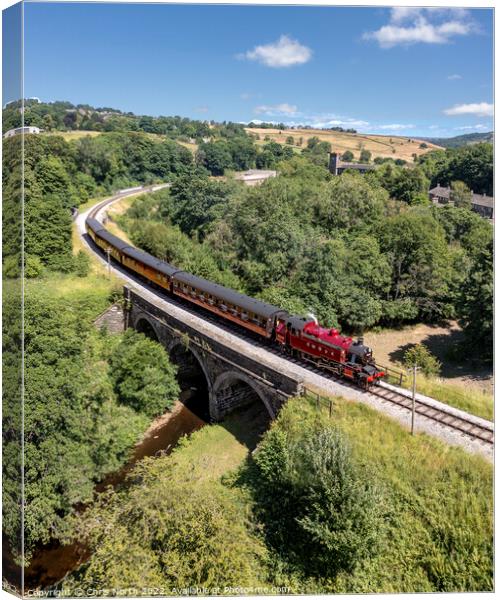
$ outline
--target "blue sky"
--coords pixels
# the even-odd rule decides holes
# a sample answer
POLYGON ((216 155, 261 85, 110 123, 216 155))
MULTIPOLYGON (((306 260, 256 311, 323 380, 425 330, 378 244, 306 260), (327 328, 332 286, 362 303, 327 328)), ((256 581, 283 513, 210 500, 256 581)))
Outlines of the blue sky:
POLYGON ((154 115, 179 115, 201 119, 244 121, 255 119, 328 126, 339 125, 363 131, 406 135, 447 136, 491 130, 493 126, 493 10, 487 10, 263 6, 149 5, 30 3, 25 5, 25 96, 39 96, 43 101, 64 100, 154 115))

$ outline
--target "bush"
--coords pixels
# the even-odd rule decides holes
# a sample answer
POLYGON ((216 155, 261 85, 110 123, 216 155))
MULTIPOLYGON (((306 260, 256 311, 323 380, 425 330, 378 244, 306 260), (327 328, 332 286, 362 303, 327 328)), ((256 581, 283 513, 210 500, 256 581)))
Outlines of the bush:
POLYGON ((411 368, 416 364, 419 369, 427 376, 434 376, 438 375, 441 369, 441 364, 423 344, 416 344, 405 352, 404 357, 404 363, 406 367, 411 368))
POLYGON ((3 264, 3 277, 7 279, 14 279, 20 277, 21 273, 20 262, 20 256, 17 254, 4 257, 3 264))
POLYGON ((74 258, 74 268, 75 274, 79 277, 85 277, 88 275, 90 268, 90 259, 87 253, 81 250, 80 250, 74 258))
POLYGON ((128 330, 124 335, 122 340, 113 353, 110 363, 110 375, 114 383, 114 388, 120 402, 152 418, 157 416, 169 408, 178 397, 180 391, 176 378, 176 369, 169 361, 167 353, 160 344, 132 330, 128 330))
POLYGON ((351 457, 351 451, 345 437, 336 428, 324 427, 311 432, 304 428, 300 430, 296 439, 282 428, 274 427, 266 435, 255 455, 255 460, 259 471, 257 503, 261 510, 269 542, 281 554, 309 575, 332 577, 342 571, 352 571, 358 562, 374 553, 379 535, 379 521, 380 500, 365 475, 359 472, 351 457))
POLYGON ((25 269, 24 273, 26 278, 34 278, 38 277, 43 274, 44 267, 42 262, 40 258, 37 256, 26 255, 25 260, 25 269))

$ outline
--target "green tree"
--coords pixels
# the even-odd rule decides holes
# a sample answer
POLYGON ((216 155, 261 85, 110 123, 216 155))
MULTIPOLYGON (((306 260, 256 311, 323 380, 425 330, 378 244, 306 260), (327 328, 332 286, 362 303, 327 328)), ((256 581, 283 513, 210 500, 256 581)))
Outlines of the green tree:
POLYGON ((366 149, 362 149, 360 153, 360 162, 363 163, 369 163, 371 159, 371 152, 366 149))
POLYGON ((451 309, 447 298, 449 281, 451 274, 449 252, 443 229, 429 214, 418 209, 413 209, 388 219, 379 231, 380 247, 388 256, 392 267, 392 281, 389 299, 397 301, 404 298, 410 298, 418 305, 420 317, 429 319, 448 315, 451 309))
POLYGON ((219 176, 224 174, 225 169, 232 166, 232 158, 231 153, 226 142, 222 141, 217 141, 215 142, 204 143, 199 146, 199 149, 197 155, 197 161, 201 164, 213 175, 219 176))
POLYGON ((459 310, 467 341, 465 349, 468 355, 473 351, 481 356, 490 359, 493 352, 493 292, 494 288, 493 273, 493 241, 491 233, 487 236, 481 237, 471 253, 471 265, 468 276, 465 280, 462 290, 459 310))
POLYGON ((347 440, 336 428, 317 427, 310 430, 289 431, 286 422, 279 421, 266 435, 255 454, 258 476, 256 497, 259 514, 265 525, 265 533, 270 544, 291 563, 296 565, 308 575, 334 577, 343 571, 350 572, 362 560, 373 555, 376 551, 380 532, 380 498, 369 479, 355 466, 347 440))
POLYGON ((166 411, 179 396, 180 390, 176 380, 176 369, 169 361, 167 353, 160 344, 130 330, 124 334, 122 342, 118 345, 110 360, 111 375, 116 393, 120 402, 129 407, 152 418, 166 411))
POLYGON ((411 368, 415 365, 427 376, 438 376, 442 365, 424 344, 415 344, 404 353, 404 363, 407 368, 411 368))
POLYGON ((453 202, 456 207, 461 208, 471 208, 471 202, 472 198, 470 189, 468 188, 466 184, 460 181, 455 181, 451 183, 451 191, 450 198, 453 202))
POLYGON ((342 160, 348 162, 352 162, 354 158, 354 154, 349 150, 346 150, 342 155, 342 160))

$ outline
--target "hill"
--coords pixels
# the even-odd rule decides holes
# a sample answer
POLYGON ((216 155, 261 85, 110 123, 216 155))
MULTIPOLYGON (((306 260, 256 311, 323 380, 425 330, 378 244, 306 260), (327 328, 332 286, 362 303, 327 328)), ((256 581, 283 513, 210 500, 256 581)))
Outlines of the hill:
POLYGON ((307 140, 313 137, 318 137, 321 141, 330 143, 333 151, 337 151, 343 153, 348 150, 352 152, 357 160, 362 149, 370 151, 372 155, 372 160, 378 157, 400 159, 413 162, 414 154, 419 156, 431 150, 443 149, 438 145, 421 139, 395 136, 375 135, 306 128, 300 129, 277 129, 252 127, 246 129, 247 133, 260 136, 255 142, 261 145, 271 140, 284 144, 289 136, 294 138, 294 147, 298 149, 305 148, 307 144, 307 140))
POLYGON ((421 138, 427 142, 447 148, 454 148, 484 142, 493 143, 494 137, 494 132, 488 132, 486 133, 473 133, 456 136, 448 138, 421 138))

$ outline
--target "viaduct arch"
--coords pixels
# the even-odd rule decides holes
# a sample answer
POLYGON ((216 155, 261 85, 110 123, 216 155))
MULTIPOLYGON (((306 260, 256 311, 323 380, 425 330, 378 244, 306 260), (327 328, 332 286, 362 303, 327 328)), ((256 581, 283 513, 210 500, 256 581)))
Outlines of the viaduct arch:
POLYGON ((156 303, 154 299, 140 295, 137 291, 125 286, 124 290, 125 302, 125 327, 141 332, 162 344, 178 367, 181 390, 190 386, 203 386, 206 396, 207 408, 205 417, 214 422, 222 420, 232 411, 243 407, 258 400, 262 403, 271 419, 275 418, 284 402, 291 396, 301 395, 302 389, 302 380, 248 356, 243 345, 240 349, 232 340, 216 339, 196 328, 195 318, 187 313, 184 321, 163 308, 165 301, 156 303))

